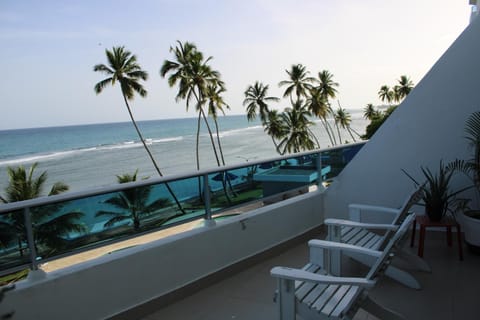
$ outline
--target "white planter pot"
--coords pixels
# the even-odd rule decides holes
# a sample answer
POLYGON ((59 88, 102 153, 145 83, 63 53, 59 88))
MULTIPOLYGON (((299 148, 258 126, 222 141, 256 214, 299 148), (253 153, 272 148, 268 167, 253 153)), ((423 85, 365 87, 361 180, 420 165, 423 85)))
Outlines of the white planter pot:
POLYGON ((480 219, 478 219, 472 218, 462 213, 460 213, 457 217, 459 221, 458 221, 461 225, 462 231, 464 232, 465 236, 465 240, 468 244, 480 247, 480 219))

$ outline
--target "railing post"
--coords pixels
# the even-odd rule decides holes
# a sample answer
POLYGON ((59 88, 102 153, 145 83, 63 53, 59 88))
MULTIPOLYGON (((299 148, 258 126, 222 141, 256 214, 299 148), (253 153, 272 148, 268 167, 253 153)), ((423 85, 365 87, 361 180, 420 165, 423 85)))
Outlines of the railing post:
POLYGON ((316 162, 318 174, 317 184, 318 190, 323 191, 325 190, 325 188, 323 184, 322 165, 321 152, 318 152, 317 154, 317 158, 316 162))
POLYGON ((209 183, 208 178, 208 174, 204 174, 203 176, 204 192, 205 216, 205 223, 204 221, 205 226, 214 226, 216 222, 212 219, 211 214, 211 199, 209 183))
POLYGON ((28 245, 30 254, 31 268, 32 271, 38 270, 37 256, 34 239, 32 222, 31 221, 31 216, 30 209, 31 208, 27 207, 23 210, 24 217, 25 227, 28 245))

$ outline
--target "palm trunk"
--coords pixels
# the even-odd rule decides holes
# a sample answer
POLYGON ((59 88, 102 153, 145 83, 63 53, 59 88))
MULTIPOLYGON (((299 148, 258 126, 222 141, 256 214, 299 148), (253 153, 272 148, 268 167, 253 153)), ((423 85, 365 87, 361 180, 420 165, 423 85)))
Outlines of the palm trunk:
POLYGON ((320 144, 316 136, 310 128, 307 129, 309 133, 314 139, 316 143, 318 148, 320 149, 320 144))
POLYGON ((351 131, 351 129, 348 125, 347 128, 347 130, 353 140, 353 142, 356 142, 356 140, 351 131))
POLYGON ((342 143, 342 138, 341 136, 339 127, 337 122, 335 120, 335 124, 337 131, 339 139, 339 143, 340 145, 344 143, 342 143))
MULTIPOLYGON (((122 94, 130 117, 137 133, 154 166, 156 170, 160 177, 164 177, 160 170, 156 162, 143 137, 137 125, 130 108, 128 102, 128 101, 125 95, 122 90, 122 94)), ((168 183, 164 183, 167 189, 173 198, 178 207, 180 211, 184 214, 186 213, 182 207, 179 201, 171 188, 168 183)))
POLYGON ((281 151, 279 150, 279 146, 276 142, 273 136, 271 136, 271 138, 277 152, 278 153, 281 155, 283 155, 281 151))
POLYGON ((200 170, 199 152, 199 144, 200 126, 201 116, 199 113, 198 117, 197 122, 196 143, 196 162, 197 170, 200 170))
POLYGON ((361 135, 355 130, 349 126, 348 125, 349 130, 356 134, 357 136, 357 137, 361 138, 362 135, 361 135))
MULTIPOLYGON (((338 126, 336 121, 335 120, 335 114, 331 106, 328 106, 329 113, 332 115, 334 122, 335 126, 337 129, 340 141, 339 140, 339 144, 342 144, 340 134, 338 130, 338 126)), ((332 135, 334 139, 335 145, 337 145, 337 143, 333 129, 331 125, 329 123, 330 130, 331 128, 332 135)))
POLYGON ((206 116, 201 106, 199 106, 200 110, 200 114, 201 114, 204 121, 208 130, 210 139, 214 153, 217 163, 217 164, 219 167, 221 166, 218 154, 216 148, 212 132, 206 116))
POLYGON ((219 135, 219 130, 218 123, 216 119, 214 119, 215 129, 216 130, 217 142, 219 149, 220 156, 222 161, 222 165, 225 166, 225 161, 222 148, 221 145, 221 143, 219 135))
MULTIPOLYGON (((199 151, 199 140, 201 119, 201 115, 199 113, 197 121, 196 144, 196 162, 197 170, 200 170, 199 151)), ((202 195, 202 180, 200 176, 198 178, 198 189, 199 199, 204 200, 203 196, 202 195)))
MULTIPOLYGON (((216 118, 213 118, 215 126, 216 133, 220 156, 221 156, 222 164, 224 166, 226 165, 224 157, 220 139, 219 134, 219 128, 218 123, 216 118)), ((235 192, 231 183, 231 181, 227 173, 226 178, 226 180, 230 189, 230 190, 234 196, 236 196, 236 192, 235 192)), ((230 204, 230 200, 227 194, 226 193, 227 200, 230 204)))
POLYGON ((330 142, 332 146, 334 145, 333 142, 329 129, 327 124, 327 120, 325 118, 321 118, 322 125, 323 125, 326 132, 329 138, 330 142))

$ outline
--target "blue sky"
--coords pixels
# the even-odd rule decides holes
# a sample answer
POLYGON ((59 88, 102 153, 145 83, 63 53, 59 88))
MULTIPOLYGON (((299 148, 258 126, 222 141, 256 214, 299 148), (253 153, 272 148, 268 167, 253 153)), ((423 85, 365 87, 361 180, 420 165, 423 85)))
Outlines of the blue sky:
MULTIPOLYGON (((187 114, 184 102, 175 103, 176 88, 169 88, 165 80, 158 75, 163 60, 172 58, 169 49, 177 40, 194 42, 205 56, 213 56, 212 67, 220 72, 228 90, 224 98, 231 107, 229 114, 244 114, 243 93, 247 86, 259 80, 271 87, 270 95, 281 96, 283 91, 277 83, 286 79, 285 70, 298 63, 305 65, 313 76, 323 69, 329 70, 340 85, 338 99, 344 108, 363 108, 367 103, 380 104, 377 93, 382 84, 392 85, 404 73, 417 83, 468 24, 469 8, 467 0, 409 0, 399 1, 361 0, 217 0, 197 1, 189 0, 125 1, 121 0, 83 1, 35 1, 1 0, 0 5, 0 68, 3 72, 0 85, 1 116, 0 129, 125 121, 129 121, 118 86, 108 88, 97 97, 92 88, 104 76, 91 70, 95 64, 106 63, 104 50, 121 44, 137 56, 139 64, 149 73, 149 80, 144 84, 148 92, 147 98, 136 98, 131 105, 137 120, 189 117, 194 117, 193 109, 187 114)), ((281 103, 274 107, 282 109, 287 103, 281 103)))

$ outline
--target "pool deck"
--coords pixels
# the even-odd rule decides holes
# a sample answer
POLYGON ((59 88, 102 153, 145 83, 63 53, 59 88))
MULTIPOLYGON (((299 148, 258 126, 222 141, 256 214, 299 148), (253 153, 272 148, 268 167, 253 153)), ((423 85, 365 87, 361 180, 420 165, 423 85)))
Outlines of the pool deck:
MULTIPOLYGON (((114 243, 110 245, 100 247, 62 258, 54 260, 41 264, 41 269, 46 272, 50 272, 97 258, 115 251, 130 247, 144 244, 163 238, 190 230, 197 227, 204 219, 199 219, 190 222, 171 227, 158 231, 139 236, 126 240, 114 243)), ((259 201, 230 210, 223 212, 222 215, 233 214, 238 214, 250 211, 263 206, 263 202, 259 201)))

